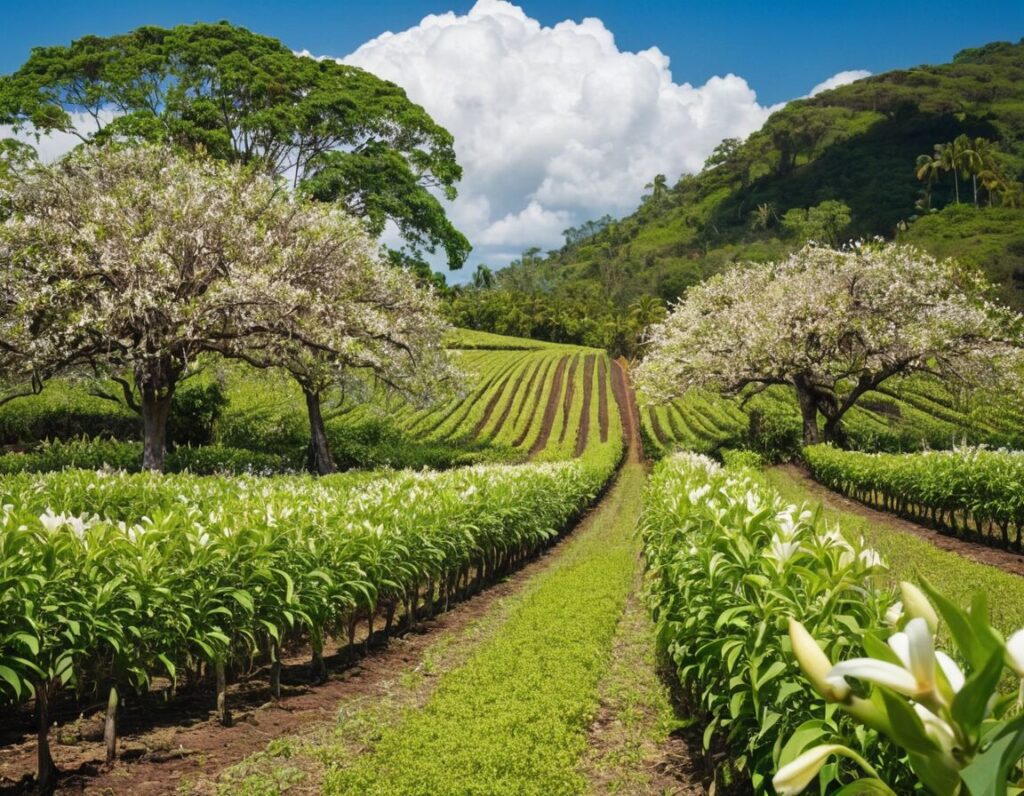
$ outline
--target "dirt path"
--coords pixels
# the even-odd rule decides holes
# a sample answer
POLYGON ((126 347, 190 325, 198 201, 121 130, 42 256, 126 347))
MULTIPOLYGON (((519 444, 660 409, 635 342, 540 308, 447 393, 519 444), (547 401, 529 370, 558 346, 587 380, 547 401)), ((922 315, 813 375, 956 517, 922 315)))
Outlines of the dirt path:
POLYGON ((562 406, 563 412, 562 424, 559 436, 560 445, 565 440, 568 430, 570 415, 575 392, 575 378, 580 359, 580 355, 576 354, 573 358, 567 377, 567 383, 562 406))
POLYGON ((609 433, 608 381, 608 370, 605 356, 602 356, 599 363, 599 380, 598 391, 599 409, 598 414, 599 420, 600 440, 602 443, 607 442, 609 433))
POLYGON ((821 502, 835 509, 854 514, 895 530, 920 537, 938 548, 955 553, 963 557, 1024 577, 1024 556, 1008 551, 960 539, 874 509, 830 490, 813 479, 804 468, 789 463, 778 467, 821 502))
POLYGON ((620 415, 627 455, 625 459, 629 462, 638 462, 642 460, 643 453, 638 432, 639 426, 639 420, 638 409, 626 369, 625 360, 617 360, 612 362, 612 384, 613 392, 620 415))
POLYGON ((577 431, 574 453, 575 458, 581 456, 585 450, 589 439, 590 431, 590 416, 592 401, 594 368, 596 355, 586 355, 584 362, 584 389, 582 402, 580 427, 577 431))
POLYGON ((544 450, 550 438, 553 428, 555 416, 557 413, 559 402, 562 397, 562 385, 569 357, 567 356, 560 359, 553 375, 552 385, 542 419, 542 424, 537 438, 529 452, 529 456, 532 458, 544 450))

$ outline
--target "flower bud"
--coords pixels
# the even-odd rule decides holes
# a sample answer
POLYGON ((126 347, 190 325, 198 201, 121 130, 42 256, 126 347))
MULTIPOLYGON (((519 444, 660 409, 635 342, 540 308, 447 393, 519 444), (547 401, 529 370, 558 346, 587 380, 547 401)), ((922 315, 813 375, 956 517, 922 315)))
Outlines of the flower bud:
POLYGON ((802 624, 793 618, 789 619, 789 632, 794 654, 802 670, 812 685, 829 702, 840 702, 846 699, 851 689, 843 683, 832 683, 828 681, 828 675, 832 668, 832 664, 813 638, 802 624))
POLYGON ((939 619, 929 600, 920 589, 910 582, 902 581, 900 585, 904 608, 907 615, 912 618, 923 618, 927 623, 932 635, 938 630, 939 619))

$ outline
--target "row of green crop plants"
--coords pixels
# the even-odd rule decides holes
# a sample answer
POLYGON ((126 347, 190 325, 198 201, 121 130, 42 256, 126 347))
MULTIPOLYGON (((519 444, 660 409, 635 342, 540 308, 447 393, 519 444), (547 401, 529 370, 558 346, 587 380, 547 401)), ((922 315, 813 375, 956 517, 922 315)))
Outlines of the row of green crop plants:
MULTIPOLYGON (((1019 447, 1024 443, 1024 420, 1008 402, 961 399, 934 380, 917 376, 891 388, 869 394, 848 415, 844 425, 849 441, 857 450, 903 452, 928 448, 948 448, 964 442, 1019 447)), ((790 390, 776 386, 748 400, 730 399, 696 390, 666 405, 644 407, 641 416, 646 449, 657 458, 680 448, 710 454, 724 447, 750 447, 774 460, 798 457, 802 438, 801 421, 790 390)))
POLYGON ((114 753, 118 694, 148 691, 154 677, 170 679, 169 698, 178 686, 214 681, 220 721, 230 723, 225 684, 233 672, 268 663, 271 693, 279 694, 281 650, 309 644, 315 676, 325 677, 323 653, 329 639, 346 635, 351 648, 359 622, 373 635, 375 621, 389 631, 398 612, 409 623, 510 570, 551 542, 596 495, 613 472, 620 452, 609 448, 606 456, 568 462, 505 466, 480 466, 444 472, 356 473, 319 478, 200 477, 77 471, 4 477, 0 484, 0 706, 6 709, 34 697, 40 732, 40 781, 46 783, 55 776, 46 736, 53 700, 102 694, 108 698, 108 756, 114 753))
POLYGON ((1024 676, 1024 631, 1006 641, 989 625, 984 597, 977 597, 968 611, 961 610, 927 585, 901 584, 901 596, 887 586, 885 564, 875 551, 845 537, 804 506, 787 505, 750 470, 724 468, 699 454, 677 454, 660 461, 650 479, 641 526, 648 569, 647 594, 657 625, 659 646, 673 663, 691 710, 705 722, 704 748, 716 766, 716 785, 791 796, 806 791, 845 794, 1004 795, 1021 785, 1020 757, 1024 754, 1024 714, 1019 713, 1017 688, 1004 696, 999 683, 1024 676), (936 648, 936 639, 949 639, 956 648, 951 656, 936 648))
POLYGON ((970 448, 909 454, 872 454, 840 450, 826 445, 804 448, 803 458, 813 477, 830 488, 864 503, 966 538, 1021 550, 1024 527, 1024 452, 970 448))

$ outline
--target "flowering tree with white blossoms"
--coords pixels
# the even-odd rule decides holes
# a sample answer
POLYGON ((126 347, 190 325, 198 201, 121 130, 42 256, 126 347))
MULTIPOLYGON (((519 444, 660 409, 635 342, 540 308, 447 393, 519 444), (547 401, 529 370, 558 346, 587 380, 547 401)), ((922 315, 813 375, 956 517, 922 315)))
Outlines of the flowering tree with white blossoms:
POLYGON ((376 385, 421 404, 450 391, 457 376, 442 344, 448 325, 440 316, 437 298, 430 290, 418 286, 413 275, 384 261, 359 221, 335 207, 318 203, 303 203, 295 211, 287 241, 283 241, 283 278, 293 295, 294 310, 251 335, 237 338, 224 344, 222 352, 261 368, 278 367, 287 371, 302 387, 311 426, 308 468, 323 475, 337 469, 328 446, 322 408, 325 395, 340 385, 344 397, 360 397, 376 385))
POLYGON ((52 166, 28 169, 3 198, 11 213, 0 229, 0 294, 7 298, 0 311, 0 365, 7 380, 39 384, 54 374, 88 370, 120 381, 126 402, 140 411, 143 420, 145 469, 163 468, 167 420, 175 387, 206 351, 238 356, 251 344, 264 365, 291 365, 305 357, 318 364, 315 388, 322 389, 328 374, 352 365, 394 374, 389 357, 398 346, 417 356, 422 345, 433 355, 440 332, 431 298, 418 295, 410 278, 390 275, 360 225, 337 210, 315 207, 284 190, 274 179, 205 158, 188 158, 156 145, 133 148, 107 146, 80 150, 52 166), (417 333, 400 334, 411 326, 417 333))
POLYGON ((1008 365, 1021 362, 1020 317, 987 301, 988 285, 980 274, 949 260, 939 261, 913 248, 894 244, 868 243, 839 251, 810 245, 778 262, 737 265, 690 289, 664 322, 651 328, 648 357, 637 369, 636 382, 643 397, 662 402, 698 386, 748 396, 774 385, 793 387, 802 416, 804 442, 810 444, 820 441, 818 418, 824 416, 823 430, 826 441, 843 442, 842 419, 863 395, 891 378, 922 371, 972 381, 1005 373, 1008 365))

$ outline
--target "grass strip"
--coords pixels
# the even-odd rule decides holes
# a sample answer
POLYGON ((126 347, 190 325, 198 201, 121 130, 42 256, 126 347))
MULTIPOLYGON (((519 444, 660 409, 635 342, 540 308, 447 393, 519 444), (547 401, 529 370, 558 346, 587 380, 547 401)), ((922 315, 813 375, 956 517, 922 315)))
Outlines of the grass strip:
POLYGON ((443 796, 447 794, 568 794, 585 792, 588 783, 577 767, 587 748, 587 729, 597 708, 598 686, 609 665, 611 645, 632 582, 638 542, 632 534, 640 507, 644 471, 637 465, 627 465, 602 507, 567 545, 551 568, 538 575, 532 589, 526 590, 499 635, 476 651, 465 666, 445 675, 427 706, 396 726, 384 729, 371 754, 340 762, 324 781, 325 794, 391 794, 443 796))
MULTIPOLYGON (((854 513, 838 510, 825 504, 823 513, 829 521, 839 524, 845 535, 861 536, 881 554, 888 565, 894 581, 906 580, 915 581, 922 575, 957 605, 968 606, 973 594, 980 590, 988 594, 991 622, 1003 633, 1011 633, 1024 626, 1024 578, 988 565, 966 559, 952 552, 940 549, 925 540, 882 523, 871 521, 854 513)), ((776 468, 766 471, 766 478, 786 500, 796 503, 807 502, 817 505, 820 501, 789 474, 776 468)))

